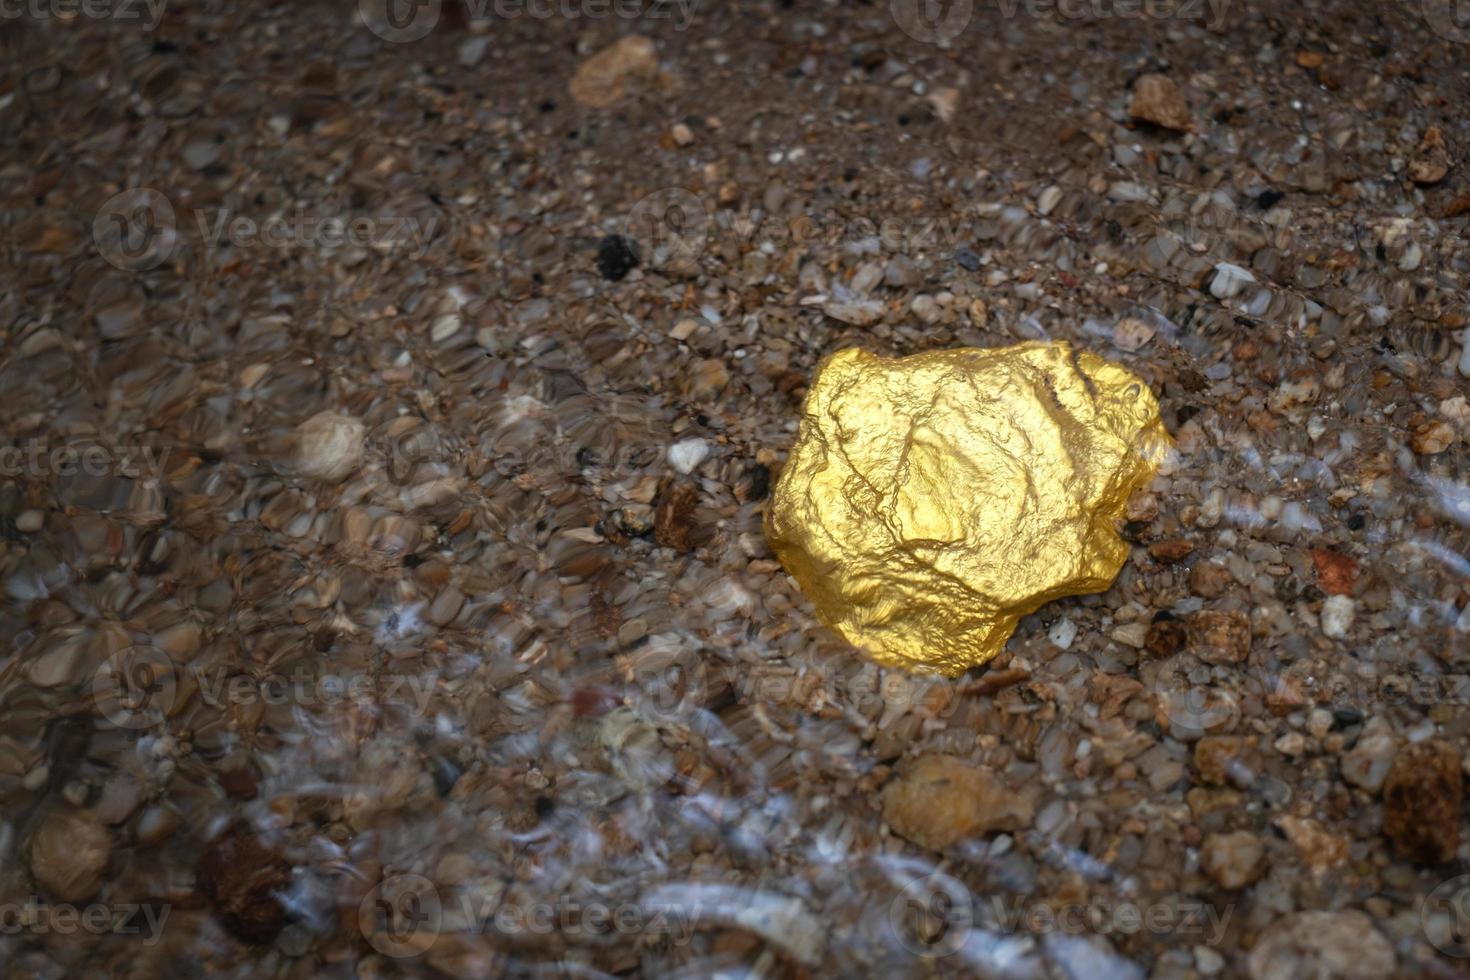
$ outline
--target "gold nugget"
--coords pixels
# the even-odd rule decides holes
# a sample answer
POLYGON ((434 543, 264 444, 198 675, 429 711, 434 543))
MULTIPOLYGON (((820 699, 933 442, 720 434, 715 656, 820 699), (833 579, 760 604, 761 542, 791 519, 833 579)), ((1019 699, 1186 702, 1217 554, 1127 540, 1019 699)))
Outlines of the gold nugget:
POLYGON ((766 536, 779 560, 807 594, 824 622, 885 665, 952 675, 992 659, 1003 647, 1020 619, 1051 599, 1105 590, 1129 554, 1114 527, 1131 492, 1151 479, 1171 445, 1155 397, 1144 382, 1124 368, 1064 342, 1032 342, 1005 348, 938 351, 889 360, 854 348, 837 352, 821 364, 807 397, 795 445, 777 484, 766 520, 766 536))

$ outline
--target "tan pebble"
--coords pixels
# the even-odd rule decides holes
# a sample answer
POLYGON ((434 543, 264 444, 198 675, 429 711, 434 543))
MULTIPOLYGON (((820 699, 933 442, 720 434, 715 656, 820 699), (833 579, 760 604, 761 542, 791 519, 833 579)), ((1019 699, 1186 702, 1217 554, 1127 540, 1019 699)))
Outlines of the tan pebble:
POLYGON ((1261 874, 1264 855, 1264 848, 1258 836, 1246 831, 1210 835, 1204 840, 1200 853, 1200 867, 1223 888, 1236 891, 1245 887, 1257 880, 1261 874))
POLYGON ((632 82, 651 79, 657 74, 658 62, 654 43, 649 38, 639 35, 628 35, 590 57, 579 66, 571 79, 569 87, 572 97, 582 104, 596 108, 606 108, 625 96, 632 82))
POLYGON ((976 766, 954 756, 929 753, 916 760, 882 790, 883 818, 897 834, 923 847, 938 850, 995 831, 1020 829, 1029 825, 1036 805, 1036 787, 1009 788, 993 770, 976 766))
POLYGON ((324 410, 301 424, 297 432, 297 467, 307 476, 331 483, 339 483, 357 469, 362 460, 365 428, 362 422, 350 416, 324 410))
POLYGON ((1247 659, 1251 645, 1251 636, 1249 619, 1243 612, 1204 610, 1192 614, 1188 619, 1188 627, 1192 646, 1199 657, 1209 663, 1240 663, 1247 659))
POLYGON ((1176 83, 1166 76, 1158 74, 1145 74, 1135 81, 1128 114, 1133 118, 1149 122, 1164 128, 1179 131, 1187 131, 1192 128, 1189 107, 1176 83))
POLYGON ((100 889, 104 879, 113 846, 111 834, 92 814, 64 809, 47 815, 30 841, 30 867, 37 881, 52 898, 66 902, 79 902, 90 898, 100 889))

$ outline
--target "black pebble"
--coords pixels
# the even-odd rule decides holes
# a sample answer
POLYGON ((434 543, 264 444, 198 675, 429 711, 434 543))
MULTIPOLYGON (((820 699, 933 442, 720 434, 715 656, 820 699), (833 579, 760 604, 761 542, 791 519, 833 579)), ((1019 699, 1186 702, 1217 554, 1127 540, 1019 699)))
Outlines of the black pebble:
POLYGON ((976 271, 980 268, 981 264, 979 256, 974 252, 967 248, 960 248, 954 255, 955 261, 963 268, 969 271, 976 271))
POLYGON ((609 235, 602 239, 598 246, 597 267, 600 275, 607 281, 618 281, 624 278, 628 272, 638 265, 638 257, 632 242, 622 235, 609 235))
POLYGON ((1254 201, 1255 205, 1261 210, 1268 210, 1284 198, 1285 193, 1273 190, 1268 190, 1261 193, 1254 201))
POLYGON ((1348 528, 1354 531, 1361 530, 1365 524, 1365 520, 1362 514, 1358 513, 1354 513, 1348 518, 1347 523, 1348 528))

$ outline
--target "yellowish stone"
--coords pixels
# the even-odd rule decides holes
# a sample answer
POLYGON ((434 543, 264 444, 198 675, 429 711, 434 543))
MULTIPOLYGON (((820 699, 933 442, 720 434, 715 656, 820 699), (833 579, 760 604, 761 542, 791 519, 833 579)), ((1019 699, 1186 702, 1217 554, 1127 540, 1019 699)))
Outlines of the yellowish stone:
POLYGON ((1020 619, 1051 599, 1105 590, 1129 554, 1115 527, 1131 493, 1152 478, 1170 445, 1153 392, 1127 369, 1063 342, 1033 342, 1006 348, 938 351, 889 360, 854 348, 838 352, 821 364, 805 402, 798 437, 779 479, 766 520, 766 535, 776 556, 804 590, 824 622, 885 665, 954 675, 991 659, 1001 650, 1020 619))

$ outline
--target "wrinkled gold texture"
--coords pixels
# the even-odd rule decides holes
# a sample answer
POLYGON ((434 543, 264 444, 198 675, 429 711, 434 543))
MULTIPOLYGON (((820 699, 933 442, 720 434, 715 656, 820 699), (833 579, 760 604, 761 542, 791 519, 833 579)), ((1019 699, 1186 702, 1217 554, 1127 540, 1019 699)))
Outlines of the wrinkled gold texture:
POLYGON ((951 675, 999 654, 1020 619, 1051 599, 1105 590, 1125 562, 1129 550, 1114 528, 1132 491, 1152 478, 1170 445, 1155 397, 1142 380, 1120 366, 1063 342, 1032 342, 1005 348, 938 351, 889 360, 854 348, 837 352, 820 365, 805 402, 798 437, 777 484, 766 519, 766 535, 774 552, 813 603, 821 620, 885 665, 951 675))

